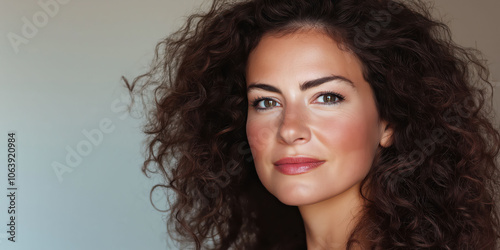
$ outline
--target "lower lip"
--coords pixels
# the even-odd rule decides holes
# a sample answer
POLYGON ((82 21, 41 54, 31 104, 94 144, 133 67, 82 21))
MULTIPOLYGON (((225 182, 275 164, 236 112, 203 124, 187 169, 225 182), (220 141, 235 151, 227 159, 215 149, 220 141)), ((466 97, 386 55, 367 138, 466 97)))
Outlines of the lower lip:
POLYGON ((320 162, 303 163, 291 164, 287 164, 275 165, 275 168, 280 172, 287 175, 296 175, 308 172, 318 167, 324 163, 324 161, 318 161, 320 162))

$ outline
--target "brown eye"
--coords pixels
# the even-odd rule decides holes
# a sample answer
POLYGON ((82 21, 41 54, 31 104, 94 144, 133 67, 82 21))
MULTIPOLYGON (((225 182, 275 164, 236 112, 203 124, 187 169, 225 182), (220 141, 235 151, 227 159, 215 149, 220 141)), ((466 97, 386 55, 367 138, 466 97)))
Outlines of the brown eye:
POLYGON ((337 104, 343 101, 344 99, 344 97, 339 94, 331 93, 322 93, 317 99, 318 102, 324 104, 330 105, 335 104, 337 104))
POLYGON ((270 107, 274 107, 276 105, 276 101, 269 99, 267 100, 262 101, 264 102, 264 107, 268 108, 270 107))
POLYGON ((337 97, 332 95, 324 95, 323 97, 323 101, 326 103, 334 102, 337 97))
POLYGON ((256 110, 265 110, 280 106, 280 104, 276 101, 272 99, 268 98, 259 98, 255 100, 252 105, 256 110))

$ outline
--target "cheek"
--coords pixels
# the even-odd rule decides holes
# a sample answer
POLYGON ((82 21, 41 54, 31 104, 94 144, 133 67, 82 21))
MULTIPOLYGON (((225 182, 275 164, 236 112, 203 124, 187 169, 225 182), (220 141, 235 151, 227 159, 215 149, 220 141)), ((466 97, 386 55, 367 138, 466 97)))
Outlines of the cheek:
POLYGON ((377 144, 377 139, 376 118, 371 114, 360 114, 352 115, 353 113, 328 118, 321 123, 317 129, 318 133, 318 138, 335 161, 342 161, 342 165, 349 165, 355 168, 359 167, 363 169, 371 166, 377 144))
POLYGON ((247 138, 251 149, 254 160, 260 159, 264 152, 269 151, 265 149, 267 149, 271 143, 272 138, 274 138, 273 134, 274 132, 267 122, 261 121, 258 119, 253 119, 249 117, 248 121, 247 119, 246 130, 247 138))
POLYGON ((266 162, 271 162, 273 142, 275 130, 270 127, 269 122, 264 122, 258 119, 247 119, 246 129, 247 137, 251 151, 252 155, 254 161, 255 169, 260 180, 267 190, 272 190, 271 184, 272 168, 266 167, 266 162))

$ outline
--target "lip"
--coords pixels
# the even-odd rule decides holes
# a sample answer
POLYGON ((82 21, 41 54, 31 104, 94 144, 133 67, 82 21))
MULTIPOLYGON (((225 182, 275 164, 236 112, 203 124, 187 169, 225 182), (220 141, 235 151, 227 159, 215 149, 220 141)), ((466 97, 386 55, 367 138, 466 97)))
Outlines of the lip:
POLYGON ((295 175, 305 173, 310 171, 322 165, 326 161, 319 160, 314 158, 304 157, 285 157, 273 163, 276 169, 280 172, 287 175, 295 175))

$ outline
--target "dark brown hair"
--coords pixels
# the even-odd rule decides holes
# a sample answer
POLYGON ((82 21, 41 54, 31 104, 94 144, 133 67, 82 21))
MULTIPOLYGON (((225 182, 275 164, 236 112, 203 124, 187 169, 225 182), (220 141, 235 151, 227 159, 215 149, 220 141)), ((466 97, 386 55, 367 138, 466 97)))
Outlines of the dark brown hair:
POLYGON ((176 192, 170 203, 167 223, 171 236, 180 241, 194 243, 197 249, 306 249, 304 226, 297 207, 282 204, 262 186, 255 171, 245 132, 248 101, 246 97, 245 70, 248 55, 265 33, 288 33, 305 27, 323 30, 361 60, 365 79, 372 87, 380 117, 390 123, 394 130, 392 146, 378 150, 372 167, 360 190, 366 202, 361 219, 349 238, 348 249, 361 242, 369 249, 495 249, 499 233, 499 223, 494 196, 498 178, 496 157, 500 148, 500 135, 491 123, 491 85, 488 80, 488 73, 477 51, 463 48, 453 43, 448 26, 431 18, 428 5, 418 1, 356 0, 269 0, 223 1, 215 0, 208 13, 191 15, 185 26, 158 44, 151 71, 138 77, 130 84, 125 80, 131 92, 150 99, 144 132, 148 135, 146 159, 143 166, 144 173, 160 173, 166 182, 155 187, 165 187, 176 192))

